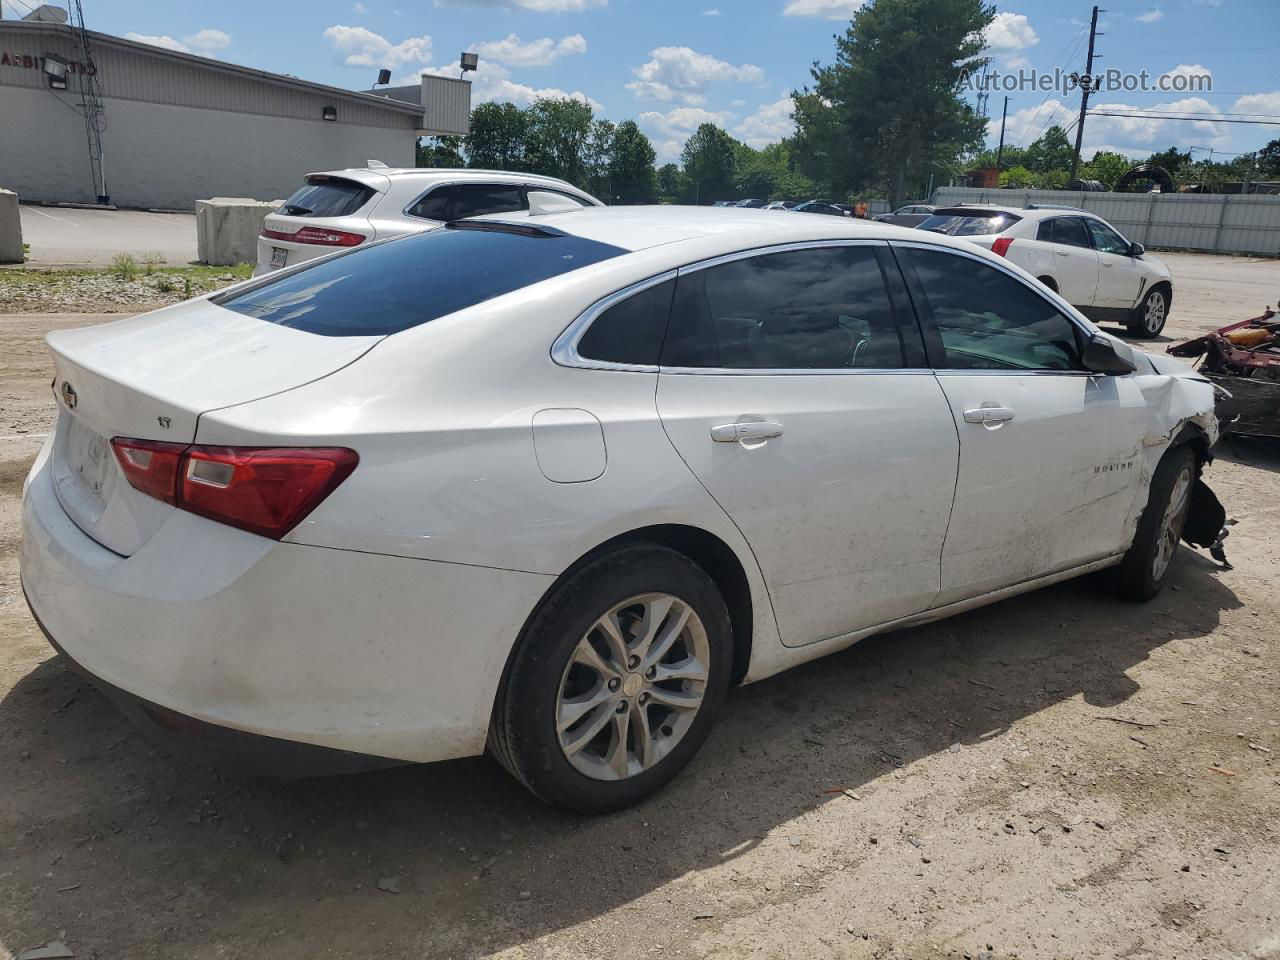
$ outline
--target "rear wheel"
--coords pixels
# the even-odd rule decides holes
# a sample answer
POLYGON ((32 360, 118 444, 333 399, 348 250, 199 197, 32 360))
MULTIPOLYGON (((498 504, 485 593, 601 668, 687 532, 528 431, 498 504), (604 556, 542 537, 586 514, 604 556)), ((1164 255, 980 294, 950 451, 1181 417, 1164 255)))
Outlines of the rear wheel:
POLYGON ((1113 583, 1122 597, 1139 602, 1150 600, 1162 589, 1181 540, 1192 488, 1196 478, 1196 464, 1191 450, 1186 446, 1179 446, 1169 451, 1160 462, 1152 479, 1148 503, 1140 519, 1134 541, 1120 565, 1116 568, 1113 583))
POLYGON ((724 700, 731 670, 732 643, 729 616, 721 595, 707 573, 683 555, 659 546, 639 545, 619 549, 590 562, 560 584, 527 626, 496 702, 490 733, 490 751, 522 783, 546 802, 583 812, 604 812, 631 805, 661 788, 689 762, 704 741, 724 700))
POLYGON ((1151 289, 1133 311, 1127 324, 1128 331, 1131 336, 1142 339, 1151 338, 1160 334, 1167 320, 1169 301, 1168 293, 1161 285, 1151 289))

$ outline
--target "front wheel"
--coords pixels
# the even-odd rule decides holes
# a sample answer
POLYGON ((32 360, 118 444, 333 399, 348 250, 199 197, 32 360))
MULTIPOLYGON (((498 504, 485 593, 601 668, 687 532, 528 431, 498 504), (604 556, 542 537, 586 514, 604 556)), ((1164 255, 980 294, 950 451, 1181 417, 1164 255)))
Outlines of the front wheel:
POLYGON ((1135 338, 1144 339, 1156 337, 1162 331, 1167 319, 1169 300, 1167 290, 1158 286, 1151 289, 1131 314, 1127 327, 1129 334, 1135 338))
POLYGON ((1125 598, 1139 602, 1150 600, 1163 588, 1182 536, 1192 489, 1196 479, 1196 463, 1191 450, 1185 445, 1170 450, 1159 463, 1151 483, 1148 503, 1140 518, 1134 540, 1121 563, 1115 570, 1113 581, 1118 593, 1125 598))
POLYGON ((726 695, 731 669, 732 645, 729 615, 716 585, 702 569, 680 553, 659 546, 635 544, 593 559, 559 585, 532 619, 520 641, 495 705, 490 732, 490 751, 513 776, 546 802, 582 812, 600 813, 628 806, 659 790, 690 761, 707 736, 726 695))

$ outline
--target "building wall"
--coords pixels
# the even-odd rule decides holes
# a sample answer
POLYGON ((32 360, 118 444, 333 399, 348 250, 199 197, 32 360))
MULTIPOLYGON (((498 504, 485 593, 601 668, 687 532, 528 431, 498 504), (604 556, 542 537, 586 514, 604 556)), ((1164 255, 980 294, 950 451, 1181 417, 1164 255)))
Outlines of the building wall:
MULTIPOLYGON (((217 196, 251 197, 262 200, 285 198, 299 186, 305 172, 364 165, 372 158, 394 166, 413 166, 415 137, 413 129, 362 126, 342 121, 341 103, 338 122, 267 116, 106 97, 103 101, 106 124, 102 137, 107 190, 114 204, 127 207, 193 209, 195 200, 217 196)), ((71 98, 54 94, 46 88, 0 85, 0 186, 15 191, 23 201, 93 202, 95 198, 88 158, 84 123, 71 98)))

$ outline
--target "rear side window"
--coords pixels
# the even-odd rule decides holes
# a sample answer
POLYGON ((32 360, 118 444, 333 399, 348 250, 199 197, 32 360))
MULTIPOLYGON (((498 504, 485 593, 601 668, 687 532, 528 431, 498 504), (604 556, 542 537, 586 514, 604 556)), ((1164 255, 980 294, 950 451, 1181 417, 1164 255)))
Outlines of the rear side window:
POLYGON ((523 188, 510 184, 457 184, 438 187, 432 190, 408 209, 407 213, 411 216, 441 221, 449 221, 484 215, 515 212, 527 209, 523 188))
POLYGON ((1083 219, 1078 217, 1060 217, 1050 220, 1052 242, 1064 245, 1086 248, 1092 247, 1083 219))
POLYGON ((941 210, 935 212, 919 225, 919 229, 929 230, 951 236, 976 236, 1000 234, 1022 218, 1005 212, 997 211, 967 210, 941 210))
POLYGON ((1083 370, 1079 338, 1075 325, 1045 298, 1011 276, 983 262, 954 253, 903 247, 897 253, 908 270, 912 271, 925 300, 923 305, 941 339, 944 356, 943 369, 984 370, 1014 369, 1037 370, 1083 370))
POLYGON ((377 336, 395 333, 536 283, 626 253, 621 248, 549 230, 502 230, 469 228, 436 230, 399 238, 334 256, 241 293, 211 298, 214 303, 247 316, 324 336, 377 336))
POLYGON ((669 280, 639 292, 603 311, 592 323, 577 345, 578 356, 585 359, 617 363, 653 366, 658 364, 662 343, 675 285, 675 280, 669 280))
POLYGON ((314 177, 308 179, 307 185, 299 189, 287 199, 278 212, 285 215, 299 217, 341 217, 351 215, 360 209, 376 192, 373 188, 353 181, 338 178, 314 177))
POLYGON ((679 277, 661 360, 663 366, 753 369, 798 369, 901 368, 905 366, 898 327, 875 250, 868 246, 834 246, 760 255, 698 270, 679 277))

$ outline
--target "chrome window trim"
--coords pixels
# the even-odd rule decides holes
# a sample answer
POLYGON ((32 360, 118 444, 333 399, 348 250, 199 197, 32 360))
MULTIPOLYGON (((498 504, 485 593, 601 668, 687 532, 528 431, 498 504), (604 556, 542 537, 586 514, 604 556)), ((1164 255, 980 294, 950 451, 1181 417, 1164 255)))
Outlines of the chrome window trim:
POLYGON ((572 368, 651 373, 660 372, 657 364, 635 364, 582 358, 577 351, 578 344, 594 320, 611 307, 645 290, 676 278, 678 272, 673 269, 632 284, 597 301, 575 319, 558 337, 551 347, 551 359, 558 365, 572 368))
POLYGON ((680 276, 734 261, 779 253, 810 249, 817 249, 844 246, 871 246, 888 247, 889 240, 870 238, 829 238, 829 239, 810 241, 799 241, 783 244, 777 244, 737 251, 679 267, 677 272, 680 276))

